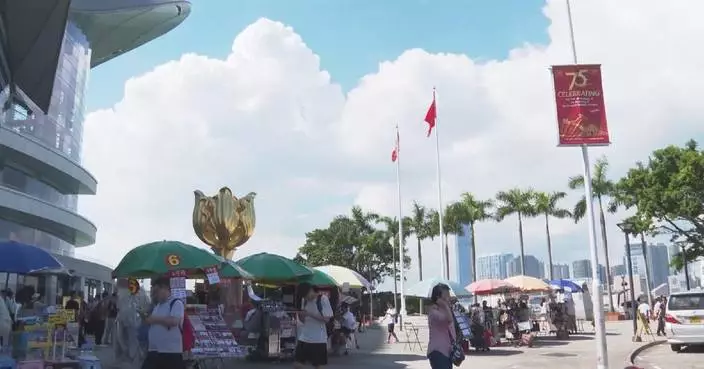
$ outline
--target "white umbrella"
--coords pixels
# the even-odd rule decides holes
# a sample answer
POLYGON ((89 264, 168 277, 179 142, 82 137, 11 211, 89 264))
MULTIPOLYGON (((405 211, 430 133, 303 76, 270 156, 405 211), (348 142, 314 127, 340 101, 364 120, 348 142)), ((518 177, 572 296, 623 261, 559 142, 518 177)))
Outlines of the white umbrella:
POLYGON ((344 267, 333 265, 328 265, 324 266, 320 266, 313 268, 326 274, 330 277, 341 287, 346 284, 351 288, 359 289, 363 287, 369 290, 372 287, 369 281, 355 271, 344 267))

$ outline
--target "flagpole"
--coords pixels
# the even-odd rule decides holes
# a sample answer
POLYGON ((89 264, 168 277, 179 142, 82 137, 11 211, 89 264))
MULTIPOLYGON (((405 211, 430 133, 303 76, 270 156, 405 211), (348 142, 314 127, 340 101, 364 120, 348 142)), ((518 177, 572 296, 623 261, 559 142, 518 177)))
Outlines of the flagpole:
POLYGON ((434 87, 433 92, 433 101, 435 104, 436 108, 435 124, 434 129, 436 144, 436 158, 437 174, 438 196, 438 211, 440 240, 441 244, 442 272, 442 277, 449 280, 449 267, 447 258, 448 254, 444 231, 443 214, 443 206, 441 184, 441 172, 439 144, 439 139, 437 119, 437 112, 436 91, 434 87))
MULTIPOLYGON (((584 185, 586 204, 586 212, 589 231, 589 239, 592 275, 592 297, 594 309, 594 313, 597 362, 597 369, 609 369, 606 341, 602 290, 600 281, 598 277, 599 261, 598 255, 596 226, 594 210, 594 201, 592 189, 592 178, 590 168, 590 163, 587 146, 582 144, 581 148, 583 161, 584 185)), ((572 55, 574 64, 578 63, 571 5, 570 0, 566 0, 570 37, 572 55)))
POLYGON ((406 307, 404 283, 405 275, 404 271, 405 267, 404 262, 403 228, 402 201, 401 193, 400 160, 400 136, 398 126, 396 124, 396 141, 397 139, 396 148, 397 152, 396 167, 397 190, 398 196, 398 221, 399 257, 400 271, 401 309, 400 314, 402 323, 407 313, 406 307))

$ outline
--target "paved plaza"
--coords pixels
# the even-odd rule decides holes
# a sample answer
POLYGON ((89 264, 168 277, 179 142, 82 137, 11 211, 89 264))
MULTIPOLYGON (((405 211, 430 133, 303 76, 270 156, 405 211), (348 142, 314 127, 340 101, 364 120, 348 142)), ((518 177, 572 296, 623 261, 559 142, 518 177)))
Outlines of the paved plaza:
MULTIPOLYGON (((533 348, 496 347, 489 352, 473 352, 459 368, 506 369, 525 369, 554 367, 558 362, 560 368, 583 369, 595 369, 595 343, 593 333, 589 332, 582 335, 573 336, 569 341, 561 341, 548 337, 538 337, 533 348)), ((428 365, 424 349, 419 349, 417 345, 410 347, 406 343, 406 332, 398 332, 400 343, 387 344, 384 329, 372 328, 359 335, 361 349, 351 352, 349 356, 331 357, 328 369, 356 369, 365 367, 383 369, 428 369, 428 365)), ((610 364, 610 368, 622 368, 630 353, 641 344, 631 342, 631 324, 627 322, 613 322, 606 325, 610 364)), ((651 359, 651 355, 661 356, 660 351, 664 355, 662 361, 654 361, 647 369, 662 369, 675 368, 679 369, 704 368, 704 363, 694 363, 700 355, 685 353, 678 355, 670 355, 669 346, 660 346, 646 351, 642 354, 644 358, 651 359), (672 366, 678 358, 690 360, 691 364, 672 366), (656 354, 651 354, 651 350, 658 350, 656 354), (675 358, 668 362, 670 356, 675 358)), ((292 367, 290 363, 252 363, 244 361, 239 361, 231 367, 267 369, 292 367)), ((112 351, 108 348, 101 348, 98 353, 104 368, 119 368, 112 362, 111 355, 112 351)), ((427 341, 427 329, 420 328, 419 339, 424 345, 427 341)), ((417 321, 418 327, 424 327, 421 321, 417 321)))

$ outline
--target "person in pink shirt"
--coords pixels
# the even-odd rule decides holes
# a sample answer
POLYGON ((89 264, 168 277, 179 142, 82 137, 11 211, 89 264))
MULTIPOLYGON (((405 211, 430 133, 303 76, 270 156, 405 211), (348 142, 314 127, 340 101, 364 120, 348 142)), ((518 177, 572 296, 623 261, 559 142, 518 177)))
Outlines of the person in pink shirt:
POLYGON ((430 363, 431 369, 451 369, 453 364, 451 358, 452 345, 456 336, 453 313, 450 308, 450 287, 444 284, 438 284, 432 289, 431 296, 432 305, 428 313, 429 338, 427 356, 430 363))

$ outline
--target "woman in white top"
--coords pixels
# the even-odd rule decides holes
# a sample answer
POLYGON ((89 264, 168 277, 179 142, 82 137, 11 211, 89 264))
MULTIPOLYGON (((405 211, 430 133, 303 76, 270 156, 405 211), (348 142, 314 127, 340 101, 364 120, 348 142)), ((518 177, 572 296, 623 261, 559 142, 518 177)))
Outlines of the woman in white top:
POLYGON ((391 303, 387 303, 387 309, 385 315, 382 319, 387 326, 388 334, 387 339, 387 343, 391 343, 392 336, 398 344, 399 340, 395 333, 395 326, 397 314, 391 303))

